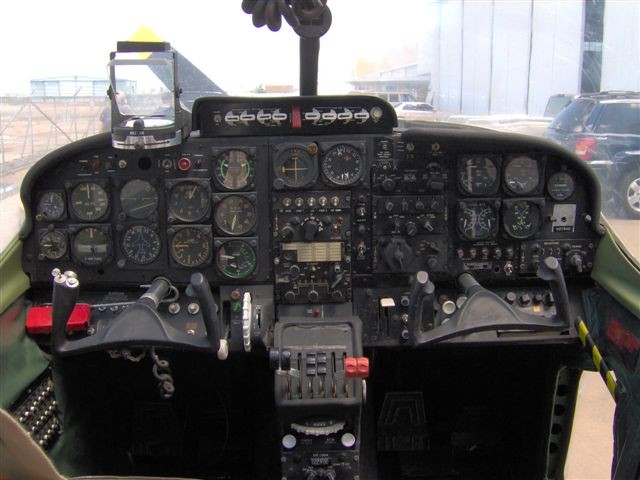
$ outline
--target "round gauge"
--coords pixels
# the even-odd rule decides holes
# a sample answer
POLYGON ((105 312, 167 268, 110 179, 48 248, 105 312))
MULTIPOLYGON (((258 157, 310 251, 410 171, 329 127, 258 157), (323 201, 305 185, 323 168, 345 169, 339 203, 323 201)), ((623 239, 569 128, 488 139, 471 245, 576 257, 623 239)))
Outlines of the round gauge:
POLYGON ((152 228, 142 225, 137 225, 131 227, 124 232, 122 239, 122 246, 125 256, 131 261, 140 265, 145 265, 153 262, 158 256, 160 252, 160 237, 152 228))
POLYGON ((241 190, 245 188, 253 181, 255 173, 252 163, 247 153, 242 150, 232 149, 222 153, 217 157, 214 172, 215 178, 220 185, 229 190, 241 190))
POLYGON ((134 179, 126 183, 120 191, 120 200, 122 210, 130 217, 136 219, 144 219, 156 211, 159 199, 158 194, 154 186, 146 180, 134 179))
POLYGON ((63 217, 65 210, 65 202, 62 193, 51 191, 43 194, 40 198, 38 205, 38 213, 42 214, 45 220, 57 220, 63 217))
POLYGON ((465 202, 458 205, 457 221, 458 229, 462 236, 470 240, 481 240, 489 238, 496 235, 497 231, 498 220, 496 211, 486 202, 465 202))
POLYGON ((237 195, 230 195, 218 202, 215 208, 214 215, 214 220, 217 227, 223 232, 230 235, 243 235, 249 232, 254 226, 256 222, 256 211, 253 203, 245 197, 237 195))
POLYGON ((179 264, 186 267, 197 267, 203 265, 209 260, 211 251, 211 240, 209 235, 205 232, 197 228, 189 227, 178 230, 172 238, 170 247, 170 251, 173 259, 179 264))
POLYGON ((84 182, 75 186, 71 194, 70 203, 71 210, 78 219, 86 221, 96 221, 104 217, 108 210, 109 206, 109 201, 107 193, 104 188, 97 184, 92 182, 84 182))
POLYGON ((509 190, 515 194, 528 194, 536 189, 540 182, 540 175, 538 161, 527 156, 515 156, 506 165, 504 173, 504 181, 509 190))
POLYGON ((538 207, 531 202, 527 201, 519 201, 506 208, 503 215, 503 223, 505 231, 512 237, 518 239, 523 239, 531 237, 538 231, 541 224, 541 215, 538 207))
POLYGON ((247 242, 240 240, 231 240, 226 242, 218 249, 216 261, 219 269, 225 276, 236 279, 247 277, 254 271, 257 263, 257 259, 255 251, 247 242))
POLYGON ((561 201, 565 200, 573 194, 575 187, 575 182, 572 176, 565 172, 557 172, 550 177, 547 184, 547 189, 549 194, 554 200, 561 201))
POLYGON ((329 149, 321 161, 321 167, 324 177, 331 183, 337 186, 348 186, 357 183, 362 177, 364 170, 364 162, 361 151, 353 146, 346 144, 339 144, 329 149))
POLYGON ((50 260, 57 260, 63 257, 67 252, 68 247, 66 237, 62 232, 54 230, 45 233, 40 240, 40 251, 43 256, 50 260))
POLYGON ((101 229, 94 227, 87 227, 80 230, 75 236, 72 243, 72 251, 76 259, 85 265, 90 266, 94 266, 104 264, 109 257, 111 250, 110 240, 107 234, 101 229))
POLYGON ((186 181, 175 184, 170 190, 168 201, 169 216, 185 222, 194 222, 202 219, 209 213, 210 203, 210 193, 208 187, 192 181, 186 181))
POLYGON ((307 152, 307 147, 295 145, 284 149, 276 158, 274 162, 274 175, 275 173, 274 187, 279 188, 287 187, 292 188, 302 188, 307 186, 315 181, 317 177, 317 168, 315 159, 307 152))
POLYGON ((495 160, 491 157, 484 155, 466 155, 458 158, 458 181, 461 188, 464 192, 473 195, 483 195, 492 194, 497 191, 498 181, 498 171, 495 160))

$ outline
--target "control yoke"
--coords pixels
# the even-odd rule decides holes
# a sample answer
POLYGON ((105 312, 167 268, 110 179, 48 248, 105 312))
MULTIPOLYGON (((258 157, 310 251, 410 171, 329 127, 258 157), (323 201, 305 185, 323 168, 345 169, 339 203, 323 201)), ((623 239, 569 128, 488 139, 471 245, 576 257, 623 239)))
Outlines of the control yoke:
POLYGON ((74 271, 61 273, 58 269, 54 269, 53 276, 51 348, 54 355, 65 356, 95 351, 141 346, 165 346, 217 353, 219 359, 225 359, 228 354, 226 332, 217 313, 217 307, 205 276, 199 273, 193 274, 191 285, 202 307, 206 336, 188 334, 178 330, 165 320, 158 310, 159 305, 171 289, 171 282, 163 277, 157 277, 142 296, 113 320, 96 328, 94 334, 75 339, 68 338, 66 334, 66 324, 77 302, 80 283, 74 271))
POLYGON ((499 330, 536 331, 555 331, 564 330, 569 327, 569 305, 567 289, 559 262, 555 257, 546 257, 538 269, 538 278, 549 281, 551 290, 556 300, 556 315, 550 318, 519 311, 507 303, 496 294, 482 287, 471 274, 465 272, 458 276, 457 281, 458 285, 468 298, 462 307, 446 323, 425 331, 425 325, 433 322, 434 285, 429 279, 427 272, 419 271, 412 280, 409 311, 409 341, 415 347, 421 347, 452 338, 479 332, 499 330))

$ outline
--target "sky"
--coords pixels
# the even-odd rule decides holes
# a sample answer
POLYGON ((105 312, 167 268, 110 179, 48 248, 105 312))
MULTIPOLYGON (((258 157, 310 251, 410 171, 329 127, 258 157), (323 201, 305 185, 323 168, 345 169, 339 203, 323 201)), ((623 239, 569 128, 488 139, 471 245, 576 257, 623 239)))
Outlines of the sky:
MULTIPOLYGON (((240 10, 241 0, 216 0, 189 2, 176 2, 140 0, 97 2, 70 0, 50 1, 32 0, 18 1, 4 1, 0 11, 4 20, 0 35, 3 48, 0 94, 29 94, 31 79, 62 76, 106 77, 106 65, 117 41, 129 39, 141 26, 148 27, 182 53, 229 93, 243 92, 262 84, 298 84, 298 37, 284 21, 281 31, 274 33, 265 28, 257 29, 252 25, 251 17, 240 10)), ((321 40, 320 82, 327 89, 339 89, 349 79, 358 58, 383 55, 399 45, 415 46, 429 26, 431 0, 329 0, 334 20, 330 30, 321 40)))

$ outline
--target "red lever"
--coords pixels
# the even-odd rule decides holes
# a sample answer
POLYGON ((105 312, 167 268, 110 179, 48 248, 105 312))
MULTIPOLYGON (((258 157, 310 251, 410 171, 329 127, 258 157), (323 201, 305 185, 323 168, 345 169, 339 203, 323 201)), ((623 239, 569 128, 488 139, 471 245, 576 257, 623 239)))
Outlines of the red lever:
MULTIPOLYGON (((28 312, 25 326, 28 334, 50 334, 52 329, 52 306, 40 306, 38 307, 31 307, 28 312)), ((88 304, 77 304, 74 308, 67 323, 66 328, 66 332, 79 331, 83 331, 87 329, 91 315, 91 306, 88 304)))

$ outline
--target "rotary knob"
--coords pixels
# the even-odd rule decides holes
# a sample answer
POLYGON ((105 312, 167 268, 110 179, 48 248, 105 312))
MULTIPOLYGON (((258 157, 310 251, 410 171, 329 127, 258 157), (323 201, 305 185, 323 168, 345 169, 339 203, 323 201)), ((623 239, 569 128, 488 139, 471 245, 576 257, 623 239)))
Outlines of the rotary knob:
POLYGON ((319 298, 319 293, 315 290, 310 290, 307 295, 308 300, 313 303, 317 302, 319 298))
POLYGON ((312 217, 304 221, 302 226, 303 234, 305 241, 311 241, 315 240, 316 236, 323 230, 323 226, 322 222, 317 219, 312 217))
POLYGON ((408 222, 405 226, 405 230, 407 235, 412 237, 416 235, 418 231, 418 229, 415 223, 413 222, 408 222))
POLYGON ((385 191, 390 192, 394 191, 396 187, 396 181, 392 178, 386 177, 382 182, 382 187, 385 191))
POLYGON ((295 234, 295 230, 294 229, 290 224, 286 224, 281 230, 280 234, 282 239, 287 241, 292 240, 295 234))

